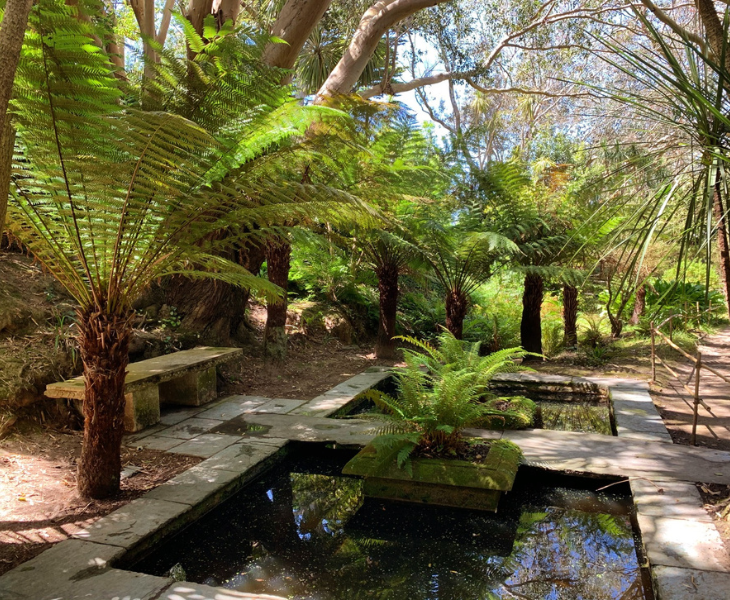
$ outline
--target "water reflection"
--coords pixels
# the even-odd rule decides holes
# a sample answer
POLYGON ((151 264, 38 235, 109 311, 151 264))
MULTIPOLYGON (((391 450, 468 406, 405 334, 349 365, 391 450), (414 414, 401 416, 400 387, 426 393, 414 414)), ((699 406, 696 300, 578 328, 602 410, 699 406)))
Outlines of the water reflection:
POLYGON ((251 593, 262 593, 303 600, 355 600, 376 598, 386 600, 448 600, 535 599, 638 600, 644 597, 625 498, 585 490, 546 486, 527 470, 496 514, 363 500, 359 479, 339 476, 339 470, 350 455, 334 457, 332 453, 313 460, 291 459, 176 537, 133 568, 160 576, 178 562, 182 564, 189 580, 251 593))

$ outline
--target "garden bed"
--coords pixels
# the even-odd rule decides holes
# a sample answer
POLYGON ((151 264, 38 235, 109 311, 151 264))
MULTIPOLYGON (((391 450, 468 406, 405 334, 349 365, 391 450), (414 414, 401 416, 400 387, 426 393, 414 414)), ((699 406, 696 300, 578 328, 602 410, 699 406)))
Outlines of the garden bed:
POLYGON ((371 443, 358 453, 343 469, 344 474, 364 477, 364 492, 366 496, 377 498, 472 509, 496 511, 502 493, 511 491, 520 463, 521 455, 516 445, 503 441, 496 441, 489 444, 477 443, 482 454, 475 454, 472 459, 415 456, 402 465, 398 465, 398 456, 405 444, 394 444, 386 450, 379 449, 377 443, 371 443))

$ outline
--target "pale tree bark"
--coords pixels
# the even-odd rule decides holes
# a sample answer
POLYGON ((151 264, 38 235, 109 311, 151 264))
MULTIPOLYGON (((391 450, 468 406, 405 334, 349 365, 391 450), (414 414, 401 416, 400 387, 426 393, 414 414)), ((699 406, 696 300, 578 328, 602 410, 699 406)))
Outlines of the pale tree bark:
POLYGON ((237 22, 241 7, 241 0, 214 0, 212 8, 212 13, 216 16, 219 30, 223 24, 230 20, 235 24, 237 22))
MULTIPOLYGON (((624 10, 622 4, 592 7, 579 5, 567 7, 563 12, 554 12, 555 0, 545 0, 536 7, 530 20, 525 26, 507 33, 497 40, 489 52, 481 62, 477 70, 430 73, 422 77, 413 76, 412 81, 400 83, 387 82, 387 91, 391 94, 401 93, 446 81, 464 80, 475 89, 488 94, 509 92, 557 97, 570 97, 592 95, 588 92, 575 93, 572 87, 561 90, 543 90, 518 87, 486 88, 475 83, 473 77, 492 68, 505 49, 512 47, 533 51, 560 49, 566 46, 525 47, 516 41, 529 33, 541 28, 559 24, 565 21, 601 21, 603 14, 624 10)), ((348 49, 319 91, 316 100, 322 104, 328 96, 351 93, 355 85, 385 32, 396 23, 424 8, 438 5, 449 0, 383 0, 373 5, 364 15, 348 49)), ((382 83, 357 93, 362 97, 368 99, 384 93, 384 87, 382 83)))
POLYGON ((423 9, 441 4, 449 0, 381 0, 370 7, 363 15, 356 31, 347 49, 342 57, 318 92, 315 102, 320 103, 326 102, 328 98, 339 95, 352 93, 354 87, 374 53, 383 35, 393 26, 404 19, 423 9))
POLYGON ((0 25, 0 237, 4 228, 5 218, 7 209, 8 191, 12 161, 12 150, 14 142, 14 132, 7 112, 12 93, 15 74, 19 60, 28 19, 32 4, 32 0, 7 0, 3 19, 0 25))
POLYGON ((284 69, 292 69, 299 54, 314 28, 320 21, 330 4, 332 0, 288 0, 281 11, 271 30, 271 35, 285 40, 286 43, 269 43, 264 50, 263 60, 268 65, 284 69))
MULTIPOLYGON (((150 42, 154 40, 159 44, 164 45, 169 28, 172 12, 174 5, 174 0, 167 0, 164 8, 159 31, 156 30, 155 23, 155 5, 154 0, 130 0, 130 5, 132 8, 141 34, 143 38, 143 51, 145 59, 144 79, 152 79, 154 76, 153 63, 158 62, 159 58, 153 48, 150 42)), ((202 30, 202 17, 201 19, 201 32, 202 30)))

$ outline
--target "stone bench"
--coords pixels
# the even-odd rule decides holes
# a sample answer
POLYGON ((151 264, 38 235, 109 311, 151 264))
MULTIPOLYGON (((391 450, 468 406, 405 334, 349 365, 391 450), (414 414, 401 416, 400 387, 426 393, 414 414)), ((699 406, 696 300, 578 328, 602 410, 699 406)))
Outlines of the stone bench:
MULTIPOLYGON (((125 381, 125 410, 124 423, 126 432, 135 432, 158 423, 160 419, 160 403, 197 406, 207 403, 216 398, 216 365, 242 357, 242 349, 232 348, 200 347, 129 364, 125 381)), ((59 398, 83 401, 85 388, 84 377, 79 377, 51 384, 46 387, 45 395, 50 398, 59 398)))

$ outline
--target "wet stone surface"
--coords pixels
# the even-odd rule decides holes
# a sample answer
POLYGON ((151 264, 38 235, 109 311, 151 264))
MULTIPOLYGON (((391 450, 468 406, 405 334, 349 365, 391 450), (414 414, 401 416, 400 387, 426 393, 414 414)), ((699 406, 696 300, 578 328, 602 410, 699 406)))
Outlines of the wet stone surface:
POLYGON ((654 586, 657 600, 724 600, 730 597, 730 574, 671 567, 659 567, 653 569, 654 586))

